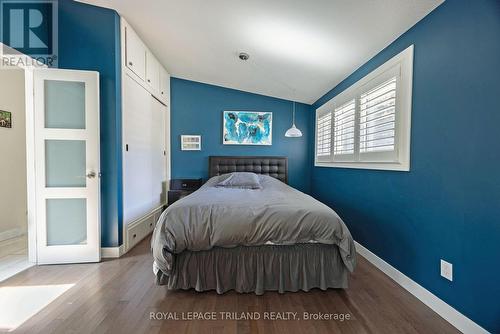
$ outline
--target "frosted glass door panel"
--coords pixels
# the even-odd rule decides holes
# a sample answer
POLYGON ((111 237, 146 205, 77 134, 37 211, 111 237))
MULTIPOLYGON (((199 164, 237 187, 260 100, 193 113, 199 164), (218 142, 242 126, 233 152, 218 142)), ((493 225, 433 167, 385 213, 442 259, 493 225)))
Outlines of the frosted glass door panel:
POLYGON ((47 246, 64 245, 83 245, 87 243, 87 206, 86 199, 46 199, 46 213, 47 235, 47 246))
POLYGON ((46 183, 46 187, 86 187, 86 143, 82 140, 45 140, 46 183))
POLYGON ((45 80, 45 128, 75 129, 85 129, 85 82, 58 81, 54 80, 45 80))

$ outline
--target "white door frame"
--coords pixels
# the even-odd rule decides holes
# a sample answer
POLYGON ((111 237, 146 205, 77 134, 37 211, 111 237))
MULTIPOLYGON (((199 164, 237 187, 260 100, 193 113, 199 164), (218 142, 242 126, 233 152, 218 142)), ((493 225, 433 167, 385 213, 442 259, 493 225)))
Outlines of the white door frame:
MULTIPOLYGON (((25 105, 26 156, 27 186, 26 192, 27 194, 27 222, 28 244, 28 262, 32 264, 37 264, 37 242, 36 210, 36 189, 35 184, 36 180, 35 169, 35 157, 34 116, 34 69, 39 68, 47 68, 47 66, 39 62, 27 55, 21 53, 17 51, 12 53, 9 57, 14 57, 18 59, 15 63, 18 67, 24 70, 25 87, 24 85, 25 105)), ((0 48, 9 47, 0 42, 0 48)))
MULTIPOLYGON (((15 57, 18 61, 13 62, 20 68, 24 70, 25 87, 24 85, 25 105, 26 156, 27 186, 26 192, 27 196, 27 222, 28 244, 28 261, 35 265, 37 261, 37 249, 36 238, 37 236, 35 215, 36 211, 35 174, 34 115, 34 69, 39 68, 47 68, 47 66, 28 56, 17 51, 10 54, 9 58, 15 57)), ((0 42, 0 48, 10 48, 0 42)))
POLYGON ((34 105, 34 75, 33 68, 25 68, 25 85, 26 133, 26 151, 27 173, 27 212, 28 234, 28 261, 33 264, 37 264, 37 237, 36 214, 36 189, 35 185, 36 181, 35 166, 35 140, 34 105))

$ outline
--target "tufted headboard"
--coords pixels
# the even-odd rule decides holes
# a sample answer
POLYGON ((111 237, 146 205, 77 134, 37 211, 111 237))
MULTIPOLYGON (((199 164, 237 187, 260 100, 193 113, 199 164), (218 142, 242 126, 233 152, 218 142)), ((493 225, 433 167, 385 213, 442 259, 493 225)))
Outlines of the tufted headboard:
POLYGON ((288 161, 287 157, 265 156, 209 156, 209 177, 235 172, 253 172, 257 174, 262 174, 271 176, 285 183, 288 183, 288 161))

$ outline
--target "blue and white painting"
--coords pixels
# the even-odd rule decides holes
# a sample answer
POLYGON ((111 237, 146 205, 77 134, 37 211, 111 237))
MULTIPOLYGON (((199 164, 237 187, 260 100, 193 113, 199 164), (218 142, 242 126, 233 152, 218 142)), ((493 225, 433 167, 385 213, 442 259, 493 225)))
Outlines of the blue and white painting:
POLYGON ((223 117, 224 121, 223 128, 223 144, 244 145, 272 145, 272 112, 260 112, 238 111, 223 111, 223 117))

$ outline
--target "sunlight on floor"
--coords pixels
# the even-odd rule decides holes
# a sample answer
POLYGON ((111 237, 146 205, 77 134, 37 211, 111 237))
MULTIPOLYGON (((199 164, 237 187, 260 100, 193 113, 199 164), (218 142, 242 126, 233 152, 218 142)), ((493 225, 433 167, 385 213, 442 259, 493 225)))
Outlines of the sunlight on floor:
POLYGON ((6 330, 11 331, 15 329, 65 292, 76 284, 61 284, 59 285, 22 286, 4 287, 0 287, 0 330, 6 330))

